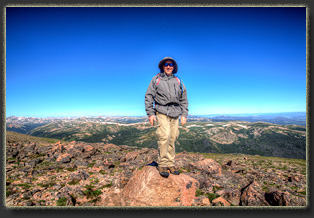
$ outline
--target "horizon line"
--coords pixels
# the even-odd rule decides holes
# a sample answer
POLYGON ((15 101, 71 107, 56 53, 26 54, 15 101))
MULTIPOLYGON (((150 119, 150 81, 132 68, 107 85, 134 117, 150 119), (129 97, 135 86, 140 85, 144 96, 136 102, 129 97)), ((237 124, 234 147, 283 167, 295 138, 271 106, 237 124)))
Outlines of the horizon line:
MULTIPOLYGON (((16 117, 35 118, 72 118, 91 117, 134 117, 147 117, 147 115, 85 115, 67 116, 62 115, 58 116, 23 116, 9 115, 11 116, 6 116, 6 118, 12 117, 16 117)), ((196 115, 192 114, 187 116, 188 117, 195 116, 199 117, 208 116, 217 116, 244 115, 251 115, 270 114, 274 114, 293 113, 305 113, 308 111, 296 111, 292 112, 261 112, 251 113, 253 112, 245 113, 214 113, 208 114, 196 115)))

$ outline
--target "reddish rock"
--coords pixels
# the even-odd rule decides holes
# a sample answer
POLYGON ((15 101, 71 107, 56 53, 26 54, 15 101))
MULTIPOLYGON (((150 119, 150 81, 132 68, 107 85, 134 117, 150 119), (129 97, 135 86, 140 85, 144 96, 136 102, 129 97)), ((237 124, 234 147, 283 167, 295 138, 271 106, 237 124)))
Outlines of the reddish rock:
POLYGON ((204 156, 201 155, 197 153, 198 154, 189 154, 188 152, 184 151, 176 155, 176 159, 177 165, 179 168, 189 168, 189 163, 194 163, 205 159, 204 156))
POLYGON ((194 203, 195 193, 198 186, 198 182, 194 179, 188 176, 182 174, 178 175, 174 175, 170 174, 168 178, 164 178, 159 175, 159 173, 155 167, 146 166, 141 170, 140 170, 132 177, 124 188, 122 195, 122 199, 121 205, 124 206, 190 206, 194 203))
POLYGON ((208 198, 207 197, 203 198, 200 202, 201 206, 210 206, 211 204, 208 198))
POLYGON ((200 196, 199 196, 195 198, 195 204, 192 206, 211 206, 211 204, 208 197, 203 195, 202 195, 200 196))
POLYGON ((105 144, 107 145, 103 145, 105 146, 103 147, 105 151, 116 150, 120 150, 120 147, 116 145, 112 144, 105 144))
POLYGON ((108 189, 104 189, 102 194, 99 196, 100 200, 94 205, 96 206, 121 206, 121 193, 122 193, 121 189, 115 188, 112 188, 108 189))
POLYGON ((99 171, 104 170, 104 166, 98 166, 100 167, 93 166, 92 169, 94 171, 101 172, 99 171))
POLYGON ((215 161, 211 159, 205 159, 200 161, 199 161, 195 163, 190 163, 189 167, 190 169, 194 169, 201 170, 209 174, 221 174, 221 165, 215 161))
POLYGON ((242 192, 240 199, 240 206, 270 206, 268 202, 264 199, 264 197, 259 191, 261 188, 259 184, 255 181, 253 181, 253 182, 243 189, 242 192))
POLYGON ((60 141, 56 143, 55 146, 55 151, 60 152, 61 152, 65 149, 60 141))
POLYGON ((89 145, 85 145, 83 151, 83 152, 88 153, 96 151, 95 150, 95 148, 93 146, 89 145))
POLYGON ((139 152, 137 151, 132 151, 134 152, 130 152, 126 153, 124 157, 122 159, 121 157, 121 162, 128 162, 134 160, 135 160, 138 155, 139 152))
POLYGON ((221 196, 229 202, 234 205, 237 206, 241 203, 240 202, 241 191, 237 189, 233 189, 235 190, 225 190, 225 191, 221 196))
POLYGON ((67 153, 60 155, 56 160, 56 162, 63 163, 69 163, 71 160, 71 155, 67 153))
POLYGON ((221 197, 219 197, 215 199, 211 202, 217 205, 219 205, 220 202, 223 206, 230 206, 230 203, 223 198, 221 197))

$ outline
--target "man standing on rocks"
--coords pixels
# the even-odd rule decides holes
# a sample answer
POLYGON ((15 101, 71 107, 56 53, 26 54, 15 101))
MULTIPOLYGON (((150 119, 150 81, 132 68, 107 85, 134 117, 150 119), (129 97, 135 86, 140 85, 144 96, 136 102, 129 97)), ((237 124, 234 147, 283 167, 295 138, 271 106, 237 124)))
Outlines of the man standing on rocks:
POLYGON ((179 135, 179 118, 181 115, 181 122, 183 126, 187 122, 188 108, 188 102, 186 89, 180 78, 174 75, 178 70, 178 66, 175 60, 170 57, 166 57, 160 61, 158 66, 160 70, 160 73, 153 77, 146 92, 145 99, 145 108, 151 124, 157 123, 157 128, 156 132, 158 140, 159 153, 158 158, 158 164, 157 168, 161 176, 167 178, 169 175, 168 169, 173 174, 178 175, 180 174, 175 165, 175 142, 179 135))

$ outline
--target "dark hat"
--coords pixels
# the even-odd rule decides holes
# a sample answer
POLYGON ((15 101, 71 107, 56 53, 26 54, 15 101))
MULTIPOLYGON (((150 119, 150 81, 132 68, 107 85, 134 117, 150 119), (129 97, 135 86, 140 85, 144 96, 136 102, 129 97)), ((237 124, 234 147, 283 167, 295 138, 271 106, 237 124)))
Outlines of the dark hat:
POLYGON ((165 61, 169 60, 173 62, 174 64, 174 68, 172 73, 175 74, 176 74, 178 70, 178 66, 176 62, 173 58, 169 57, 166 57, 164 58, 160 61, 158 66, 161 72, 163 72, 163 68, 162 67, 165 61))

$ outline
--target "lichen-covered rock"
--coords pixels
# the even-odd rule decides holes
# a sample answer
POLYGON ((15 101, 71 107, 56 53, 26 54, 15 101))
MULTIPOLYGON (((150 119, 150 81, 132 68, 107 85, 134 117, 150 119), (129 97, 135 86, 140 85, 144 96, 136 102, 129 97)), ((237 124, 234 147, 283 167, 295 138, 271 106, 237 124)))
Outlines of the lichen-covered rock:
POLYGON ((243 206, 270 206, 268 202, 266 201, 264 197, 260 192, 261 188, 259 184, 255 181, 253 181, 253 182, 243 189, 240 199, 240 205, 243 206))
POLYGON ((200 170, 206 173, 211 174, 221 174, 221 165, 215 161, 211 159, 206 159, 199 161, 195 163, 193 163, 193 162, 189 164, 189 168, 191 169, 195 169, 200 170))
POLYGON ((194 203, 195 193, 198 186, 198 182, 194 179, 188 176, 182 174, 178 175, 170 174, 168 178, 160 177, 158 170, 154 167, 146 166, 132 177, 124 188, 122 195, 122 206, 190 206, 194 203))

